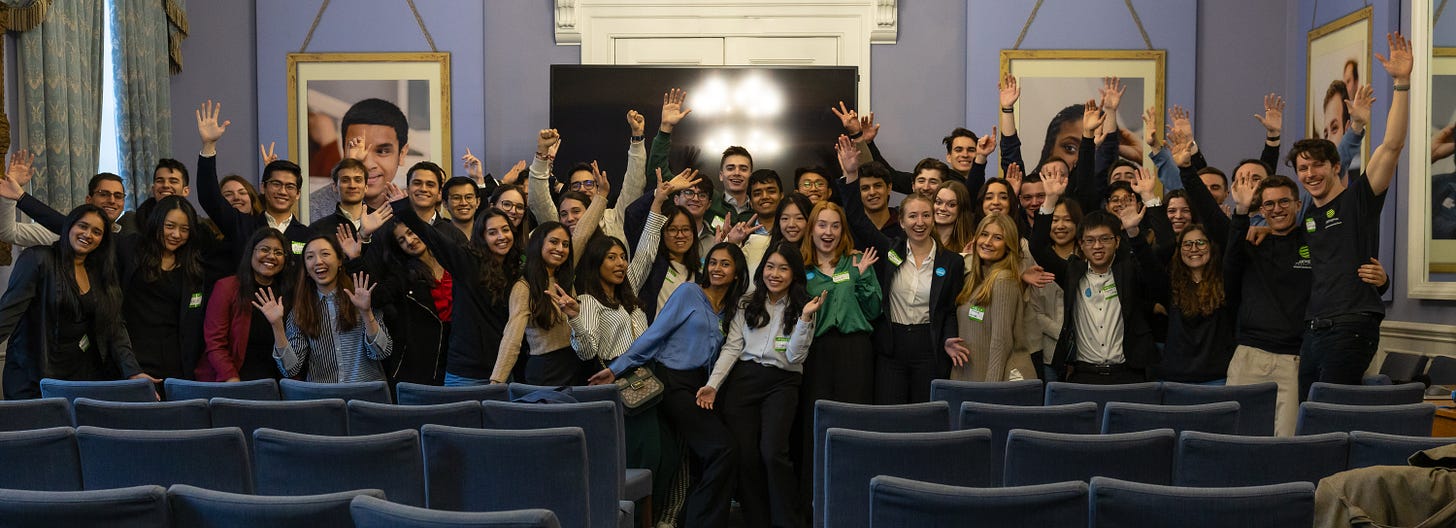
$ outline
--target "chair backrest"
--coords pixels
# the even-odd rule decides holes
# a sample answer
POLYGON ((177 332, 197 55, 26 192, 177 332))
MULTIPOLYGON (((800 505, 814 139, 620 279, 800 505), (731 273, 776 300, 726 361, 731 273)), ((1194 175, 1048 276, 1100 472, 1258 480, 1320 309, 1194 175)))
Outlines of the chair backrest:
POLYGON ((149 528, 168 525, 169 517, 165 489, 154 484, 115 489, 84 491, 32 491, 0 489, 0 518, 6 526, 21 527, 60 527, 105 526, 109 528, 149 528))
POLYGON ((438 404, 465 401, 479 402, 485 400, 492 400, 503 401, 508 400, 508 387, 503 384, 474 385, 468 386, 439 386, 419 384, 407 382, 401 382, 396 385, 396 400, 398 404, 406 405, 438 404))
POLYGON ((1172 382, 1163 382, 1163 405, 1188 405, 1229 401, 1239 402, 1238 434, 1272 436, 1275 431, 1275 416, 1278 388, 1278 383, 1268 382, 1246 385, 1233 385, 1215 386, 1172 382))
POLYGON ((280 400, 278 381, 269 378, 237 382, 210 382, 196 381, 177 378, 166 378, 164 382, 164 391, 168 400, 209 399, 216 397, 251 400, 280 400))
POLYGON ((61 397, 23 400, 0 400, 0 431, 18 431, 56 427, 73 427, 70 402, 61 397))
POLYGON ((349 434, 354 435, 376 434, 407 429, 416 430, 427 424, 434 424, 477 428, 481 427, 481 408, 479 402, 469 401, 460 401, 449 403, 422 405, 407 405, 385 404, 362 400, 352 400, 347 403, 349 434))
POLYGON ((241 528, 253 526, 266 526, 274 528, 315 528, 353 525, 350 504, 355 497, 363 496, 385 499, 383 490, 365 489, 316 495, 272 496, 237 494, 216 491, 185 485, 175 485, 167 490, 167 500, 172 514, 172 526, 198 528, 241 528))
POLYGON ((344 435, 348 434, 345 400, 337 399, 298 401, 271 401, 241 400, 226 398, 214 398, 209 403, 214 427, 240 427, 248 444, 252 445, 254 431, 260 428, 266 428, 306 434, 327 435, 344 435))
POLYGON ((1044 405, 1057 405, 1090 401, 1098 404, 1100 413, 1103 406, 1108 402, 1122 402, 1156 404, 1162 403, 1161 383, 1152 382, 1112 385, 1101 385, 1060 382, 1051 382, 1047 384, 1044 405))
POLYGON ((1435 356, 1430 361, 1430 366, 1426 373, 1431 384, 1436 385, 1456 385, 1456 357, 1448 356, 1435 356))
POLYGON ((931 401, 946 401, 951 409, 951 429, 959 428, 959 410, 963 402, 975 402, 1004 405, 1035 406, 1043 406, 1044 388, 1042 381, 1037 379, 999 382, 977 382, 937 379, 931 382, 930 397, 931 401))
POLYGON ((251 494, 253 487, 248 451, 241 432, 237 427, 168 431, 124 430, 83 426, 76 429, 84 489, 93 490, 152 484, 163 486, 185 484, 221 491, 251 494))
POLYGON ((1312 526, 1314 522, 1314 484, 1297 482, 1263 486, 1228 488, 1191 488, 1156 485, 1099 477, 1093 479, 1090 488, 1092 526, 1177 526, 1181 528, 1220 528, 1234 526, 1245 528, 1280 528, 1296 526, 1312 526))
POLYGON ((163 430, 202 429, 211 428, 211 420, 207 401, 199 399, 158 402, 120 402, 96 400, 88 398, 77 398, 72 403, 75 422, 78 426, 91 426, 118 429, 163 430))
POLYGON ((1389 376, 1393 382, 1398 384, 1411 382, 1424 373, 1429 357, 1424 355, 1396 352, 1387 352, 1378 373, 1389 376))
POLYGON ((1346 433, 1330 433, 1318 435, 1289 437, 1262 437, 1193 432, 1186 432, 1180 436, 1174 482, 1178 486, 1221 487, 1251 486, 1303 481, 1316 483, 1321 479, 1345 469, 1349 442, 1346 433))
POLYGON ((828 428, 840 428, 864 431, 908 433, 913 432, 938 432, 948 430, 949 418, 949 408, 947 403, 939 401, 898 405, 870 405, 839 402, 828 400, 819 400, 814 403, 812 451, 813 465, 812 489, 813 519, 815 528, 823 527, 824 481, 824 452, 823 445, 828 428))
POLYGON ((1097 475, 1149 483, 1166 484, 1171 483, 1172 465, 1176 437, 1172 430, 1164 429, 1131 433, 1092 435, 1053 433, 1016 429, 1009 433, 1005 452, 1004 481, 1006 486, 1020 486, 1079 480, 1085 482, 1097 475))
POLYGON ((924 482, 889 476, 877 476, 870 481, 870 528, 915 528, 941 525, 948 519, 973 519, 983 526, 1087 526, 1088 504, 1088 483, 1066 482, 1029 486, 997 488, 971 488, 924 482))
MULTIPOLYGON (((589 386, 569 386, 569 394, 579 402, 610 401, 622 405, 619 389, 613 384, 605 384, 589 386)), ((558 389, 558 387, 544 386, 521 383, 509 383, 508 388, 508 396, 507 400, 511 401, 536 391, 543 390, 550 391, 558 389)))
POLYGON ((561 524, 553 512, 543 509, 531 509, 491 512, 457 512, 420 508, 398 504, 368 496, 360 496, 352 502, 351 509, 355 528, 458 528, 467 526, 481 528, 560 528, 561 524))
POLYGON ((319 436, 259 428, 254 434, 254 454, 258 494, 268 495, 303 495, 340 492, 361 489, 381 489, 391 501, 418 506, 424 506, 424 467, 418 432, 412 429, 365 436, 319 436))
POLYGON ((460 511, 492 511, 541 508, 553 511, 564 526, 579 527, 589 526, 589 475, 585 434, 580 427, 521 430, 471 429, 428 425, 421 431, 426 464, 427 500, 429 509, 460 511))
POLYGON ((1347 405, 1398 405, 1424 402, 1425 385, 1419 383, 1407 383, 1396 385, 1348 385, 1319 382, 1314 382, 1310 388, 1307 401, 1347 405))
POLYGON ((0 432, 0 488, 39 491, 78 491, 83 489, 81 476, 80 461, 74 430, 70 427, 55 427, 53 428, 0 432))
POLYGON ((1198 431, 1231 434, 1238 433, 1239 402, 1226 401, 1212 403, 1188 405, 1167 405, 1118 402, 1109 402, 1104 406, 1101 433, 1119 433, 1169 428, 1178 433, 1185 431, 1198 431))
POLYGON ((493 429, 534 429, 556 427, 580 427, 586 437, 591 493, 592 527, 606 527, 616 524, 617 502, 623 497, 625 486, 625 443, 622 417, 613 403, 605 401, 547 405, 492 401, 482 402, 483 412, 483 427, 493 429))
POLYGON ((885 475, 950 485, 986 487, 992 485, 989 471, 991 444, 990 431, 983 429, 920 433, 884 433, 832 428, 826 432, 824 525, 839 528, 869 527, 870 481, 877 476, 885 475))
POLYGON ((1408 466, 1408 459, 1417 452, 1456 443, 1456 437, 1440 437, 1395 435, 1362 431, 1352 431, 1349 435, 1349 454, 1346 469, 1353 469, 1381 465, 1408 466))
POLYGON ((146 379, 132 379, 108 381, 74 381, 45 378, 40 382, 42 398, 60 397, 69 401, 81 397, 109 401, 151 402, 159 400, 153 383, 146 379))
POLYGON ((387 383, 383 381, 355 382, 341 382, 333 383, 300 381, 291 379, 281 379, 279 383, 280 394, 284 400, 305 400, 324 399, 363 400, 381 403, 392 403, 389 389, 387 383))
POLYGON ((1075 434, 1095 434, 1099 432, 1097 404, 1091 402, 1046 406, 1003 405, 977 402, 963 402, 959 411, 959 423, 964 429, 986 428, 992 432, 992 476, 994 485, 999 485, 1003 482, 1004 456, 1007 435, 1011 429, 1022 429, 1049 432, 1075 434))
POLYGON ((1346 405, 1308 401, 1301 404, 1296 429, 1296 435, 1316 434, 1331 432, 1365 431, 1410 436, 1429 435, 1432 429, 1435 405, 1421 403, 1398 405, 1346 405))

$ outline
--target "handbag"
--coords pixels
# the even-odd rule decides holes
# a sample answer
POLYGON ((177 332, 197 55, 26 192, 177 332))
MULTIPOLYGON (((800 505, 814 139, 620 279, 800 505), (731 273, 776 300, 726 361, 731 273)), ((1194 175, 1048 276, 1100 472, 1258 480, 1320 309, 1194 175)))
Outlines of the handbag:
MULTIPOLYGON (((644 366, 639 366, 630 370, 614 382, 618 389, 627 415, 635 415, 645 411, 660 401, 665 391, 665 386, 655 375, 652 371, 644 366)), ((633 341, 640 335, 635 320, 632 324, 633 341)), ((598 357, 599 362, 604 368, 608 368, 604 360, 598 357)))

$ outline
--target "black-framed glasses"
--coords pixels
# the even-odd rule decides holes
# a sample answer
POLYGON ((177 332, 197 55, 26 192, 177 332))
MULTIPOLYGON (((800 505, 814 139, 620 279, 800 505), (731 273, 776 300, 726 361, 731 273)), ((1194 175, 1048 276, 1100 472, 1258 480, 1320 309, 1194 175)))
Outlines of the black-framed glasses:
POLYGON ((1295 200, 1286 197, 1278 200, 1266 200, 1260 204, 1261 208, 1266 210, 1283 209, 1287 209, 1291 207, 1295 200))
POLYGON ((1200 249, 1205 248, 1209 245, 1209 240, 1205 239, 1196 239, 1192 240, 1186 240, 1182 242, 1182 248, 1186 250, 1191 250, 1196 248, 1200 249))
POLYGON ((1089 236, 1084 237, 1080 240, 1082 244, 1090 247, 1098 245, 1110 245, 1116 241, 1117 237, 1114 235, 1104 235, 1095 237, 1089 236))
POLYGON ((571 190, 578 191, 596 188, 597 184, 596 180, 584 180, 580 181, 572 182, 567 186, 571 190))

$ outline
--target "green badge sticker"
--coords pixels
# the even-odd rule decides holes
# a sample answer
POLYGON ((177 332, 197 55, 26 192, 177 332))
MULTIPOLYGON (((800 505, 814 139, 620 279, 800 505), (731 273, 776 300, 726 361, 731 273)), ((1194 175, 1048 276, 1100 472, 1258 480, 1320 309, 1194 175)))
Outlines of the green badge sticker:
POLYGON ((979 322, 983 322, 986 314, 985 308, 980 306, 973 305, 968 308, 968 319, 979 322))
POLYGON ((1298 253, 1300 257, 1306 259, 1311 258, 1311 253, 1310 249, 1308 245, 1303 245, 1298 248, 1298 253))
POLYGON ((1306 231, 1309 233, 1314 233, 1316 230, 1316 224, 1314 218, 1306 218, 1305 225, 1306 231))
POLYGON ((199 308, 202 304, 202 295, 199 291, 199 293, 193 293, 190 298, 189 303, 189 308, 199 308))
POLYGON ((832 281, 837 284, 841 283, 845 283, 850 281, 850 273, 846 271, 844 272, 835 273, 832 277, 832 281))
POLYGON ((83 351, 88 351, 90 344, 89 336, 83 335, 78 343, 79 349, 83 351))
POLYGON ((778 352, 785 352, 788 346, 789 338, 785 336, 780 336, 774 338, 774 350, 778 352))
POLYGON ((1336 214, 1334 209, 1330 209, 1326 210, 1325 215, 1327 219, 1333 219, 1335 215, 1336 214))
POLYGON ((887 256, 889 261, 895 266, 899 266, 903 263, 903 259, 898 253, 893 250, 890 250, 887 256))
POLYGON ((298 242, 296 241, 291 243, 291 249, 294 254, 297 255, 301 254, 304 250, 305 244, 304 242, 298 242))

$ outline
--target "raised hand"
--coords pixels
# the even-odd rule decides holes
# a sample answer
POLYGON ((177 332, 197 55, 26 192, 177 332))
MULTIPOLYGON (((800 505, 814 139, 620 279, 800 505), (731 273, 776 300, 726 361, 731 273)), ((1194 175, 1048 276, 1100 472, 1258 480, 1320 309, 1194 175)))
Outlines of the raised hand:
POLYGON ((1005 178, 1008 183, 1011 184, 1013 194, 1019 194, 1023 179, 1025 174, 1018 163, 1014 162, 1007 166, 1005 178))
POLYGON ((703 386, 696 392, 696 402, 702 409, 712 410, 715 401, 717 390, 711 386, 703 386))
POLYGON ((1039 288, 1042 288, 1049 284, 1054 283, 1056 278, 1054 274, 1046 271, 1040 265, 1034 265, 1023 272, 1021 276, 1023 283, 1039 288))
POLYGON ((859 117, 860 129, 863 134, 859 139, 860 142, 868 143, 874 140, 878 133, 881 125, 874 123, 874 112, 859 117))
POLYGON ((341 223, 336 228, 336 237, 344 253, 348 260, 358 259, 362 253, 362 245, 349 227, 341 223))
POLYGON ((1242 214, 1246 214, 1251 211, 1254 206, 1253 201, 1257 185, 1253 182, 1253 178, 1247 174, 1235 174, 1230 187, 1230 194, 1234 201, 1235 205, 1235 212, 1242 214))
MULTIPOLYGON (((723 240, 737 245, 741 245, 753 231, 752 227, 757 217, 750 215, 749 219, 732 225, 732 227, 725 232, 723 240)), ((725 222, 724 227, 728 224, 725 222)))
POLYGON ((970 350, 965 346, 963 338, 958 337, 946 339, 944 346, 944 350, 951 359, 955 367, 967 366, 970 362, 970 350))
POLYGON ((1358 268, 1357 273, 1361 280, 1366 283, 1379 287, 1384 285, 1388 279, 1388 277, 1383 267, 1378 260, 1374 258, 1369 258, 1369 264, 1363 264, 1358 268))
POLYGON ((691 109, 685 109, 684 104, 686 92, 678 88, 674 88, 664 94, 660 120, 660 131, 670 133, 675 126, 684 118, 691 113, 691 109))
POLYGON ((1139 196, 1141 200, 1145 201, 1155 199, 1157 196, 1155 192, 1157 177, 1148 171, 1146 167, 1139 166, 1131 183, 1132 188, 1139 196))
POLYGON ((5 178, 0 178, 0 197, 15 201, 19 201, 24 195, 24 189, 12 178, 7 177, 5 178))
POLYGON ((1103 86, 1099 89, 1099 93, 1102 109, 1107 112, 1114 112, 1118 109, 1122 97, 1126 90, 1126 85, 1120 82, 1119 77, 1104 77, 1103 82, 1103 86))
POLYGON ((1144 140, 1149 147, 1154 151, 1160 150, 1162 143, 1159 138, 1158 129, 1156 119, 1158 114, 1155 106, 1150 106, 1144 113, 1142 117, 1144 125, 1144 140))
POLYGON ((1041 174, 1045 192, 1047 193, 1046 203, 1053 204, 1064 194, 1068 186, 1068 176, 1062 164, 1046 164, 1042 167, 1041 174))
POLYGON ((1084 104, 1084 112, 1082 121, 1084 137, 1096 137, 1096 133, 1100 128, 1105 120, 1105 114, 1100 108, 1096 100, 1092 99, 1088 99, 1084 104))
POLYGON ((5 178, 12 181, 18 186, 22 187, 30 182, 33 176, 33 167, 35 156, 25 149, 21 149, 12 154, 11 158, 6 171, 5 178))
POLYGON ((1413 66, 1413 58, 1411 44, 1398 32, 1387 34, 1390 56, 1387 58, 1377 53, 1375 57, 1381 64, 1396 84, 1408 84, 1413 66))
POLYGON ((1139 206, 1128 206, 1121 209, 1117 216, 1121 220, 1123 229, 1131 235, 1135 236, 1134 232, 1140 224, 1147 209, 1139 206))
POLYGON ((851 135, 857 134, 862 131, 858 116, 855 110, 847 108, 843 101, 838 101, 838 108, 831 106, 831 111, 840 121, 846 132, 851 135))
POLYGON ((484 177, 481 160, 473 154, 468 147, 467 152, 460 158, 468 176, 478 184, 482 182, 484 177))
POLYGON ((1453 155, 1456 151, 1456 123, 1441 129, 1435 136, 1432 141, 1432 163, 1453 155))
POLYGON ((700 182, 699 171, 690 168, 685 169, 675 176, 668 180, 664 181, 659 167, 656 171, 659 183, 658 190, 661 196, 669 196, 675 193, 692 187, 700 182))
POLYGON ((1021 94, 1017 79, 1009 73, 1005 73, 998 84, 998 98, 1001 108, 1012 108, 1019 99, 1021 94))
POLYGON ((1264 98, 1264 114, 1254 114, 1254 118, 1263 126, 1265 127, 1268 137, 1277 137, 1281 135, 1285 102, 1282 97, 1275 93, 1269 93, 1264 98))
MULTIPOLYGON (((1358 130, 1365 130, 1371 119, 1371 107, 1376 100, 1373 94, 1373 87, 1367 83, 1355 88, 1352 93, 1352 99, 1345 99, 1345 104, 1348 110, 1350 118, 1353 124, 1352 128, 1358 130)), ((1331 140, 1338 140, 1338 137, 1331 140)))
POLYGON ((361 271, 353 275, 354 288, 344 290, 344 292, 354 306, 358 309, 361 314, 367 314, 371 312, 372 292, 378 283, 371 284, 370 279, 367 273, 361 271))
POLYGON ((865 249, 859 260, 855 265, 861 274, 865 273, 871 266, 879 260, 877 252, 875 248, 872 246, 865 249))
POLYGON ((591 169, 593 177, 595 181, 595 194, 605 201, 610 194, 610 182, 605 172, 600 170, 597 161, 593 160, 591 163, 591 169))
POLYGON ((988 156, 996 151, 997 143, 997 129, 994 125, 992 132, 986 135, 982 135, 976 142, 975 161, 982 164, 986 163, 988 156))
POLYGON ((275 142, 270 142, 266 148, 260 143, 259 148, 261 160, 265 166, 280 158, 275 153, 275 142))
POLYGON ((275 296, 271 287, 266 287, 258 290, 255 294, 255 299, 252 304, 265 318, 271 325, 277 325, 282 323, 285 312, 281 297, 275 296))
POLYGON ((1168 110, 1169 136, 1176 132, 1185 134, 1189 137, 1192 137, 1191 121, 1187 109, 1179 105, 1174 105, 1168 110))
POLYGON ((635 110, 629 110, 626 115, 626 119, 629 125, 631 131, 631 135, 635 137, 639 136, 643 136, 645 129, 645 119, 640 113, 635 110))
POLYGON ((209 100, 195 112, 200 138, 205 147, 215 145, 225 132, 231 121, 218 122, 221 104, 209 100))
POLYGON ((559 143, 561 139, 559 133, 556 129, 544 129, 539 132, 537 139, 536 153, 537 157, 547 159, 554 157, 555 148, 559 143))
POLYGON ((527 169, 527 164, 526 160, 518 160, 512 167, 503 173, 503 176, 500 180, 502 184, 516 184, 519 180, 523 172, 527 169))
POLYGON ((823 305, 827 297, 829 290, 824 290, 818 295, 808 300, 803 307, 801 313, 801 320, 806 321, 812 321, 813 316, 823 305))
POLYGON ((563 314, 570 319, 574 319, 580 315, 580 307, 578 301, 557 284, 553 283, 550 288, 545 290, 546 294, 563 314))
MULTIPOLYGON (((857 172, 859 168, 859 160, 860 150, 856 143, 848 138, 848 136, 841 134, 838 139, 835 145, 835 149, 841 168, 846 176, 857 176, 857 172)), ((854 182, 854 177, 849 179, 854 182)))
MULTIPOLYGON (((370 237, 388 221, 393 217, 393 207, 386 205, 365 214, 360 219, 359 237, 366 238, 370 237)), ((397 198, 390 198, 390 202, 397 198)), ((397 190, 397 186, 392 188, 397 190)))
POLYGON ((1180 130, 1174 130, 1169 136, 1170 145, 1169 146, 1172 158, 1176 165, 1180 167, 1187 167, 1191 165, 1192 160, 1192 156, 1195 152, 1194 145, 1191 135, 1180 130))
MULTIPOLYGON (((386 185, 385 194, 386 200, 391 202, 406 198, 406 195, 395 183, 391 182, 386 185)), ((385 209, 382 206, 381 209, 385 209)))
POLYGON ((364 136, 358 136, 349 139, 346 144, 345 153, 345 157, 356 160, 363 161, 368 154, 370 147, 366 142, 364 136))

